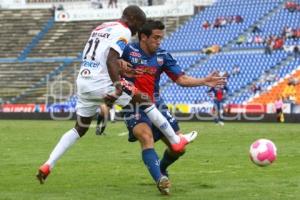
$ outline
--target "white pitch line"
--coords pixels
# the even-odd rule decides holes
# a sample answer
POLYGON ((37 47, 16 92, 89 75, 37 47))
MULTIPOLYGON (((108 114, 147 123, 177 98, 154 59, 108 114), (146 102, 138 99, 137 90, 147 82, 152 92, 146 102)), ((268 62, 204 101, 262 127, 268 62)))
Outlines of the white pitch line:
POLYGON ((122 132, 117 135, 119 136, 123 136, 128 135, 128 132, 122 132))

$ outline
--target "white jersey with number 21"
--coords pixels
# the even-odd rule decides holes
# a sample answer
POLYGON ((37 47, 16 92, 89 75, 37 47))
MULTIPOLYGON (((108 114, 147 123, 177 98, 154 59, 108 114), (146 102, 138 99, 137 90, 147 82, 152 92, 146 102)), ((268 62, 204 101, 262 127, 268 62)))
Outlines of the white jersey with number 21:
POLYGON ((120 56, 122 55, 124 48, 130 39, 131 37, 131 32, 129 28, 124 24, 120 22, 110 22, 102 24, 93 30, 89 39, 84 48, 81 66, 77 79, 77 89, 78 93, 83 93, 93 91, 99 89, 105 88, 112 85, 112 82, 108 73, 106 62, 107 62, 107 58, 110 48, 112 48, 120 54, 120 56))

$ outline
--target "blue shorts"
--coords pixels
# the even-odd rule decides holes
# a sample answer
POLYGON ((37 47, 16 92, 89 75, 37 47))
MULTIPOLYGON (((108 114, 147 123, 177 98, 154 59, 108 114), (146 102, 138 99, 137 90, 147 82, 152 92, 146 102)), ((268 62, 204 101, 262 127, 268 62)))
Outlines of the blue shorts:
POLYGON ((215 108, 216 111, 220 112, 223 107, 223 100, 219 101, 220 100, 214 100, 214 104, 215 108))
MULTIPOLYGON (((163 135, 159 129, 154 126, 143 110, 139 109, 134 110, 136 111, 130 111, 124 112, 124 118, 127 128, 129 132, 128 140, 129 142, 133 142, 137 141, 137 139, 134 135, 133 133, 133 129, 137 124, 142 123, 147 123, 148 125, 152 130, 153 137, 155 142, 159 140, 163 135)), ((166 105, 160 105, 159 110, 168 121, 172 127, 175 132, 179 131, 179 126, 177 121, 170 113, 166 105)))

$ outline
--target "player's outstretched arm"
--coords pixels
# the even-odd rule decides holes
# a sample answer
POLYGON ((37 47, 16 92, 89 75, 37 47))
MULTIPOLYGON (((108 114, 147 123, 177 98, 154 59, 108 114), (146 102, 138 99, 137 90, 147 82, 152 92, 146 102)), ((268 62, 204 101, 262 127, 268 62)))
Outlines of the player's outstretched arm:
POLYGON ((226 82, 226 77, 222 76, 220 76, 218 72, 214 72, 212 73, 206 77, 202 78, 195 78, 187 75, 183 75, 179 77, 176 81, 177 84, 184 87, 192 87, 201 86, 205 85, 210 87, 214 87, 218 85, 224 85, 226 82))

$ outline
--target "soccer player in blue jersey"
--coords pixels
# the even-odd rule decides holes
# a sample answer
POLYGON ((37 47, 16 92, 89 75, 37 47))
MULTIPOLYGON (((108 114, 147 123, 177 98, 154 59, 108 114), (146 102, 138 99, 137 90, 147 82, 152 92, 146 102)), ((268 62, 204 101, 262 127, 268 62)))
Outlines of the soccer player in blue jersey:
MULTIPOLYGON (((141 72, 137 77, 126 78, 127 80, 132 82, 134 86, 141 92, 145 93, 154 102, 161 112, 168 120, 174 130, 178 135, 181 134, 177 121, 169 112, 164 102, 159 93, 159 85, 160 75, 164 72, 176 83, 182 86, 189 87, 200 86, 204 85, 212 87, 224 84, 226 80, 214 73, 204 78, 195 78, 185 75, 183 71, 170 54, 164 50, 159 48, 162 39, 164 34, 164 26, 162 22, 158 21, 148 20, 141 28, 138 33, 139 42, 130 44, 125 47, 122 57, 124 60, 131 63, 133 68, 141 72)), ((163 135, 151 122, 144 112, 140 109, 138 105, 124 107, 124 116, 127 128, 129 132, 129 142, 138 141, 140 142, 142 150, 142 158, 158 188, 162 194, 169 194, 171 185, 168 176, 167 168, 179 158, 185 152, 174 152, 171 147, 169 142, 163 135), (154 143, 160 139, 169 147, 165 151, 162 159, 160 160, 154 148, 154 143)), ((190 134, 197 134, 195 131, 190 134)))
POLYGON ((221 86, 211 87, 208 91, 208 93, 211 93, 213 97, 213 101, 214 105, 213 109, 215 117, 214 118, 215 123, 220 125, 223 126, 224 126, 224 124, 222 115, 224 100, 225 102, 226 93, 228 93, 228 87, 225 85, 221 86))

